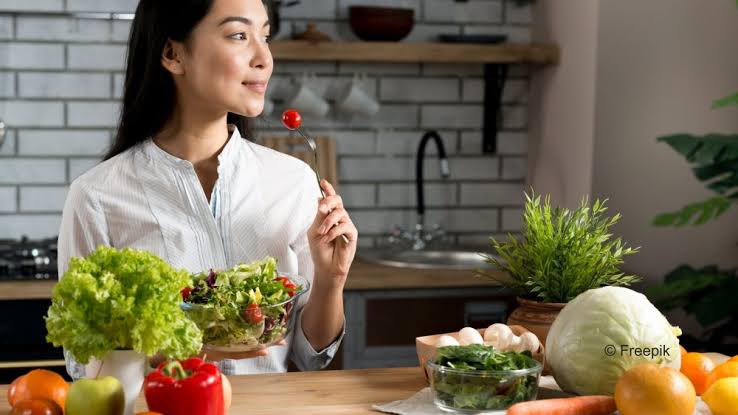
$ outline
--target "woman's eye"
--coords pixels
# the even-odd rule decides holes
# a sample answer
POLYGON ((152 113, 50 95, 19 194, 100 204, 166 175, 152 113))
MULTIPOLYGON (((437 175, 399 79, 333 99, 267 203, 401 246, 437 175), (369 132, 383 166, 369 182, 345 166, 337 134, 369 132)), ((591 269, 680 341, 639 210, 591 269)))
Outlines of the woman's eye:
POLYGON ((237 33, 230 36, 230 38, 234 39, 235 40, 246 40, 247 37, 245 33, 241 32, 242 33, 237 33))
POLYGON ((271 35, 267 35, 263 37, 263 41, 266 43, 270 43, 273 39, 271 35))

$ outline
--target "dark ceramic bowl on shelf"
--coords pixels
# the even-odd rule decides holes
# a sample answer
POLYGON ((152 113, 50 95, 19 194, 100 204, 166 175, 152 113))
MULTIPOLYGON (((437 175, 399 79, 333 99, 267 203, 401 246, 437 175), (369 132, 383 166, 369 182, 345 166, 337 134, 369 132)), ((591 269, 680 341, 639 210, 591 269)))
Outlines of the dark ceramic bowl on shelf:
POLYGON ((366 41, 399 41, 403 39, 412 31, 414 24, 414 9, 364 6, 349 6, 349 19, 352 30, 357 37, 366 41))

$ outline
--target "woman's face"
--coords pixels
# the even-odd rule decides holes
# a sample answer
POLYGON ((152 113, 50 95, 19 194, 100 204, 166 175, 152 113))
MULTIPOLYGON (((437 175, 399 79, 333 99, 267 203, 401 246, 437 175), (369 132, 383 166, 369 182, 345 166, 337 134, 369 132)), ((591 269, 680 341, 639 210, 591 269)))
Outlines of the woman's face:
POLYGON ((175 76, 175 81, 180 89, 180 95, 196 101, 198 107, 204 105, 220 112, 227 111, 250 117, 258 116, 262 112, 264 104, 264 96, 273 68, 273 60, 267 42, 270 31, 267 12, 261 0, 214 0, 212 9, 195 27, 184 47, 179 47, 183 54, 182 65, 182 76, 175 76))

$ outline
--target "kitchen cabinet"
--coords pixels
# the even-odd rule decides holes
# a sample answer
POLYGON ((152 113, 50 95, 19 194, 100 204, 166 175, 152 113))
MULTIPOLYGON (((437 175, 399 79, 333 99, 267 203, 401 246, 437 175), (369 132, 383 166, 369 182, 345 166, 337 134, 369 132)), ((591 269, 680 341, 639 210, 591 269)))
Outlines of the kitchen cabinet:
POLYGON ((354 262, 348 279, 344 296, 346 320, 346 335, 336 358, 329 369, 349 369, 410 366, 418 363, 415 348, 415 337, 431 334, 457 331, 465 326, 484 327, 496 322, 504 322, 516 305, 515 296, 492 281, 475 277, 471 271, 400 268, 370 264, 359 259, 354 262))

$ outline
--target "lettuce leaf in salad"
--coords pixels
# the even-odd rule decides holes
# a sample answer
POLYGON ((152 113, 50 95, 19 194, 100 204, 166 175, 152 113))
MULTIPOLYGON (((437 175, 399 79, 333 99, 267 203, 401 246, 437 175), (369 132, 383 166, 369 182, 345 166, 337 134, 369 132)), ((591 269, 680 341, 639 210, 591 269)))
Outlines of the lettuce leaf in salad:
MULTIPOLYGON (((277 260, 271 256, 261 260, 239 265, 227 270, 211 270, 193 276, 193 287, 186 297, 188 316, 204 331, 203 338, 204 343, 219 346, 268 344, 285 333, 287 324, 287 319, 292 303, 283 304, 292 298, 289 291, 281 281, 277 280, 277 260), (243 312, 251 303, 259 306, 264 318, 257 324, 244 319, 243 312)), ((304 287, 296 286, 294 290, 299 293, 304 287)))

